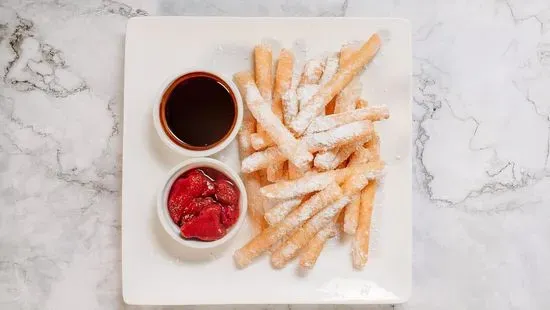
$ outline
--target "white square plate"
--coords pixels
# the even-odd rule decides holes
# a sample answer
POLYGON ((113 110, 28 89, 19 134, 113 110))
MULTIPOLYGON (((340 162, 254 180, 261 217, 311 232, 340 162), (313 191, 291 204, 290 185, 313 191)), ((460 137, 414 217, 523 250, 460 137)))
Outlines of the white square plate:
MULTIPOLYGON (((122 208, 122 256, 124 300, 130 304, 266 304, 289 303, 331 304, 394 303, 404 302, 410 294, 411 286, 411 78, 411 51, 410 26, 407 21, 394 19, 348 18, 224 18, 202 17, 139 17, 128 21, 126 41, 124 107, 122 208), (308 58, 339 51, 342 44, 352 41, 367 40, 374 31, 382 34, 383 48, 360 78, 364 85, 362 96, 374 105, 385 104, 390 108, 391 118, 377 125, 382 141, 382 158, 387 162, 386 175, 376 199, 369 262, 363 271, 352 270, 349 241, 334 240, 325 248, 313 270, 306 276, 297 275, 294 263, 281 270, 273 270, 265 256, 244 270, 235 269, 232 257, 233 251, 251 238, 251 229, 246 223, 228 248, 221 252, 214 252, 206 259, 199 259, 182 248, 163 231, 156 215, 155 196, 167 172, 175 165, 185 159, 171 151, 160 142, 153 127, 152 108, 162 84, 168 78, 190 67, 209 67, 230 76, 235 72, 251 68, 250 56, 254 45, 267 40, 272 44, 276 56, 280 47, 290 47, 308 58)), ((240 166, 235 142, 216 157, 238 170, 240 166)))

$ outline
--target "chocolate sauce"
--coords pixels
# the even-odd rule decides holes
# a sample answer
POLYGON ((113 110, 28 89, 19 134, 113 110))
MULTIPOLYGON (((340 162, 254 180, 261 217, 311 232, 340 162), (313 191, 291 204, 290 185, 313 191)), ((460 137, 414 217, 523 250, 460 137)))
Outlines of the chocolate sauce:
POLYGON ((228 85, 221 78, 206 72, 194 72, 184 75, 175 80, 164 93, 161 104, 161 121, 170 138, 177 144, 188 149, 201 150, 210 148, 221 142, 227 138, 235 125, 237 112, 235 96, 228 85))

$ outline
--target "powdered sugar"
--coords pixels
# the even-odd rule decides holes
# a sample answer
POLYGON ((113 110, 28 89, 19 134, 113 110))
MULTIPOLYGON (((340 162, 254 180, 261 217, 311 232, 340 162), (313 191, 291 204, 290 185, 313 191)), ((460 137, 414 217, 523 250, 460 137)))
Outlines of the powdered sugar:
POLYGON ((344 196, 335 202, 325 208, 319 212, 313 217, 308 221, 307 225, 313 227, 317 230, 319 230, 330 222, 339 212, 341 210, 351 201, 349 196, 344 196))
POLYGON ((339 63, 338 59, 334 54, 333 56, 329 56, 326 61, 325 67, 320 82, 318 83, 322 85, 329 82, 337 71, 339 63))
POLYGON ((372 123, 368 121, 360 121, 341 126, 327 131, 305 136, 303 139, 307 142, 308 148, 311 152, 320 151, 325 151, 333 148, 356 140, 366 136, 371 135, 373 130, 372 123))
POLYGON ((352 245, 352 260, 356 269, 361 269, 363 268, 366 261, 367 261, 367 257, 368 253, 366 253, 362 250, 360 245, 358 241, 354 239, 352 245))
POLYGON ((378 121, 389 117, 389 112, 387 106, 373 106, 331 115, 321 116, 315 118, 307 129, 306 134, 324 131, 339 126, 353 122, 363 120, 378 121))
POLYGON ((307 84, 302 86, 297 89, 297 96, 299 109, 301 110, 305 108, 305 106, 318 91, 320 86, 316 84, 307 84))
POLYGON ((250 107, 251 104, 255 104, 257 105, 262 103, 264 99, 261 95, 258 89, 254 83, 248 83, 245 87, 245 95, 244 93, 245 100, 250 107))
POLYGON ((264 148, 267 144, 267 142, 263 135, 256 133, 255 133, 250 136, 250 142, 254 149, 257 150, 264 148))
POLYGON ((284 161, 285 157, 279 149, 278 147, 270 147, 263 151, 253 153, 247 157, 243 159, 241 167, 241 171, 244 173, 250 173, 262 169, 267 168, 271 163, 276 162, 284 161))
POLYGON ((370 180, 376 179, 380 177, 383 171, 377 170, 370 171, 368 170, 363 171, 363 172, 356 174, 351 177, 344 183, 343 187, 344 191, 347 195, 351 195, 356 193, 360 191, 368 184, 370 180))
POLYGON ((300 225, 310 218, 313 215, 329 204, 333 202, 341 196, 342 196, 342 190, 336 183, 332 183, 324 189, 313 196, 308 200, 302 204, 300 208, 295 210, 284 219, 284 222, 288 225, 292 227, 296 227, 300 225))
POLYGON ((297 115, 299 110, 299 106, 297 94, 297 89, 300 81, 302 70, 300 62, 299 55, 296 55, 295 61, 296 60, 295 64, 293 68, 291 84, 289 90, 284 93, 282 97, 283 111, 284 122, 288 125, 297 115))
POLYGON ((329 170, 334 169, 346 160, 359 148, 371 138, 367 137, 356 142, 350 143, 339 148, 336 153, 336 149, 331 150, 324 153, 320 153, 315 156, 314 163, 315 167, 325 170, 329 170))
POLYGON ((280 182, 276 184, 269 185, 261 189, 262 194, 269 198, 286 199, 302 196, 307 194, 325 189, 329 184, 335 180, 335 172, 331 171, 326 173, 305 176, 297 180, 292 181, 280 182))
POLYGON ((264 203, 266 199, 260 194, 260 186, 261 188, 259 177, 256 175, 245 175, 243 179, 246 189, 248 201, 248 206, 250 210, 251 214, 255 215, 260 214, 264 211, 264 203))
POLYGON ((322 229, 317 233, 316 238, 319 238, 323 240, 326 240, 335 236, 337 232, 337 227, 335 223, 334 222, 330 222, 326 227, 322 229))
POLYGON ((283 94, 282 99, 283 111, 283 115, 285 124, 289 124, 296 116, 298 114, 299 108, 298 97, 296 93, 295 89, 291 89, 283 94))
POLYGON ((240 152, 241 159, 253 153, 254 150, 251 144, 250 138, 251 134, 255 131, 256 123, 252 116, 248 110, 249 109, 244 109, 243 123, 242 124, 238 134, 239 154, 240 152))
POLYGON ((337 158, 337 152, 331 151, 329 151, 325 152, 318 152, 314 159, 314 166, 317 168, 324 170, 330 170, 326 167, 331 167, 333 162, 335 162, 337 158))
POLYGON ((285 217, 294 209, 301 204, 303 198, 296 198, 281 202, 276 205, 271 209, 265 213, 265 218, 269 225, 273 225, 281 221, 285 217))
POLYGON ((317 84, 323 72, 324 63, 322 59, 312 59, 306 63, 302 77, 301 84, 305 85, 306 84, 317 84))
POLYGON ((290 181, 283 181, 265 186, 261 189, 261 193, 265 196, 272 199, 288 199, 305 195, 312 192, 318 191, 323 189, 333 182, 338 183, 342 183, 351 175, 359 173, 363 170, 363 167, 352 167, 317 173, 315 172, 306 174, 306 175, 298 179, 290 181))
POLYGON ((355 166, 369 162, 372 156, 370 151, 362 146, 359 146, 352 155, 349 161, 348 166, 353 167, 351 166, 355 166))
POLYGON ((303 247, 314 235, 324 227, 329 224, 332 219, 336 216, 342 208, 349 203, 350 199, 346 196, 345 196, 330 204, 321 210, 310 219, 307 222, 300 230, 295 233, 283 247, 272 256, 272 261, 276 267, 282 267, 288 260, 296 255, 297 251, 303 247))
POLYGON ((299 248, 299 246, 293 243, 288 243, 282 247, 280 251, 281 251, 280 254, 282 257, 289 257, 294 255, 299 248))
POLYGON ((351 235, 355 234, 357 229, 359 214, 359 210, 361 201, 359 192, 351 196, 351 200, 345 210, 344 219, 344 232, 351 235))

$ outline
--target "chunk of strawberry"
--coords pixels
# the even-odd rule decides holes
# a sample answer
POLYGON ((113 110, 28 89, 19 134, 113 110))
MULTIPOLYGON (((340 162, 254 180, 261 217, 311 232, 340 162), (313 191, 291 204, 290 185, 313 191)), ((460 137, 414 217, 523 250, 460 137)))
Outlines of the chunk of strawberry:
POLYGON ((237 189, 235 185, 226 180, 220 180, 215 181, 216 191, 215 197, 218 201, 225 205, 238 205, 239 198, 239 194, 237 189))
POLYGON ((199 198, 194 198, 185 206, 184 207, 182 213, 183 214, 181 219, 182 223, 185 222, 199 214, 202 209, 208 206, 213 204, 217 204, 217 203, 213 198, 209 197, 197 197, 199 198))
POLYGON ((197 216, 192 218, 181 226, 181 235, 185 238, 194 238, 205 241, 213 241, 222 238, 225 234, 226 230, 220 221, 221 211, 221 205, 217 204, 214 204, 204 207, 197 216))
POLYGON ((239 216, 239 206, 237 205, 226 205, 222 207, 221 217, 221 221, 225 228, 229 228, 230 227, 236 223, 239 216))
POLYGON ((184 207, 191 201, 192 197, 185 192, 184 187, 184 183, 185 183, 183 179, 178 179, 173 185, 170 192, 168 200, 168 208, 169 214, 172 220, 179 226, 183 213, 184 215, 184 207))
POLYGON ((211 179, 206 176, 202 170, 198 169, 191 170, 184 178, 184 182, 185 189, 191 196, 195 197, 204 196, 202 197, 214 195, 215 191, 215 186, 211 179))

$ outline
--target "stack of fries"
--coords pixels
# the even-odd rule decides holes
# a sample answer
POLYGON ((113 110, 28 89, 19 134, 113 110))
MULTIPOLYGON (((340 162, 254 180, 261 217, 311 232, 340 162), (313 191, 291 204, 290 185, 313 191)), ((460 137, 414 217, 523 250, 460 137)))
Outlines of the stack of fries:
POLYGON ((338 55, 311 60, 306 63, 299 79, 293 78, 294 58, 291 51, 284 49, 280 52, 273 81, 272 52, 269 46, 261 45, 254 48, 254 72, 246 71, 235 74, 234 78, 248 108, 238 140, 242 159, 242 170, 248 195, 250 216, 260 232, 243 247, 235 252, 234 257, 238 267, 245 267, 263 253, 270 252, 272 265, 276 268, 282 268, 295 257, 299 257, 299 265, 307 270, 313 267, 327 240, 335 236, 340 231, 353 236, 352 259, 355 268, 363 269, 368 257, 370 224, 377 183, 384 167, 379 155, 379 140, 372 123, 389 118, 388 108, 383 106, 368 106, 367 101, 359 98, 362 85, 357 76, 378 52, 381 43, 379 35, 375 34, 358 49, 344 44, 338 55))

